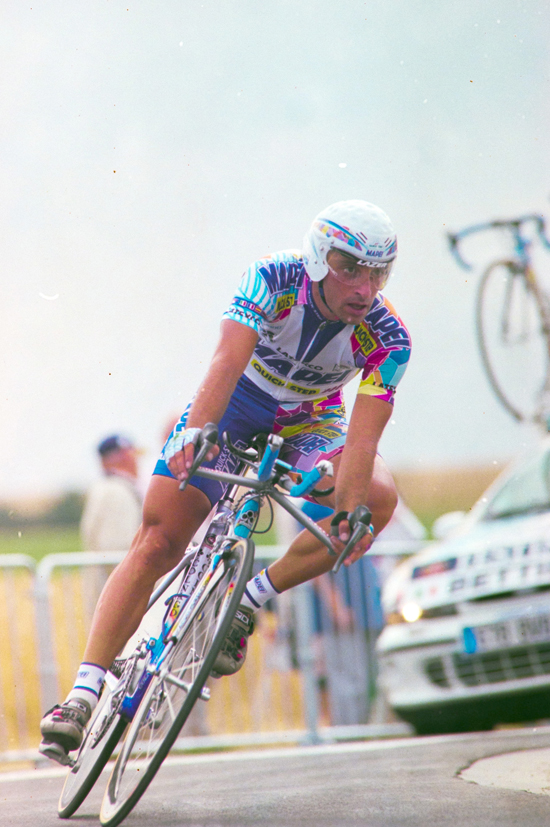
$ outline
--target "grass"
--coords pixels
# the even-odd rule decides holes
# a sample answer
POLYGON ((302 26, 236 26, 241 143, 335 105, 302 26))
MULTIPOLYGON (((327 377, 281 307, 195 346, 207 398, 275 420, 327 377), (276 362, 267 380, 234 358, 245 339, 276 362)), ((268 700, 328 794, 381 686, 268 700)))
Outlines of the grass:
MULTIPOLYGON (((82 550, 78 527, 59 527, 22 527, 18 529, 0 529, 0 554, 25 554, 31 556, 37 563, 48 554, 63 552, 77 552, 82 550)), ((259 535, 254 535, 254 541, 259 545, 277 544, 275 532, 272 527, 267 534, 259 535)), ((259 529, 267 527, 268 521, 262 517, 259 529)))
MULTIPOLYGON (((469 510, 501 468, 495 464, 489 467, 465 468, 419 472, 395 472, 397 485, 407 504, 429 531, 436 518, 447 511, 458 510, 469 510)), ((26 527, 0 529, 0 554, 21 553, 29 555, 38 561, 47 554, 59 552, 73 552, 82 550, 78 527, 48 527, 26 527)), ((275 528, 271 527, 266 534, 255 534, 253 538, 257 545, 277 544, 275 528)), ((259 530, 268 529, 271 517, 269 508, 263 507, 258 526, 259 530)))
POLYGON ((78 527, 55 527, 34 527, 15 529, 0 529, 0 554, 13 554, 17 553, 31 555, 37 562, 47 554, 62 552, 73 552, 82 550, 78 527))

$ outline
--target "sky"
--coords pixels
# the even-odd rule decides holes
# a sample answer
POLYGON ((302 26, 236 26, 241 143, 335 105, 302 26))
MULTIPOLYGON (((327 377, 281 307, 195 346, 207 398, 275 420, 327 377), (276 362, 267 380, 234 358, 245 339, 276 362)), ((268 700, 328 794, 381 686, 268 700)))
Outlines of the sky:
MULTIPOLYGON (((549 136, 550 80, 550 0, 446 0, 412 3, 408 0, 222 0, 105 1, 86 4, 5 0, 0 38, 0 238, 2 300, 0 304, 0 499, 84 489, 98 472, 95 447, 106 434, 124 431, 144 448, 143 471, 146 476, 154 464, 168 419, 180 413, 200 382, 216 343, 220 319, 247 264, 275 250, 298 247, 315 214, 334 201, 357 197, 376 203, 389 214, 399 234, 399 257, 386 293, 411 331, 414 355, 396 396, 395 412, 381 443, 382 454, 394 470, 503 462, 536 436, 511 420, 493 397, 482 372, 474 337, 474 300, 479 271, 460 271, 447 249, 445 233, 474 222, 536 211, 550 216, 549 136)), ((473 240, 468 252, 480 267, 508 251, 504 239, 473 240)), ((351 408, 353 388, 345 394, 351 408)))

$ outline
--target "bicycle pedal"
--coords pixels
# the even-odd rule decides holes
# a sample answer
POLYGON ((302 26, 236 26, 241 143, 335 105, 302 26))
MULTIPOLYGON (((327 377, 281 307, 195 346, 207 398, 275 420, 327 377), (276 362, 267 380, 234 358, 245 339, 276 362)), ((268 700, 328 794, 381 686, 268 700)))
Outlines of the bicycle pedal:
POLYGON ((70 757, 60 744, 53 742, 42 741, 39 746, 38 751, 43 756, 60 764, 71 768, 75 766, 76 761, 70 757))

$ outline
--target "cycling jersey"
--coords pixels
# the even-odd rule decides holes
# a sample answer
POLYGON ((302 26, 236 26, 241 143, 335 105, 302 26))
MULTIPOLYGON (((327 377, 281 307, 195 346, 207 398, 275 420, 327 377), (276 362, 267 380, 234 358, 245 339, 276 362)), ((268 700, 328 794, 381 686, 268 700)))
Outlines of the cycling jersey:
POLYGON ((392 403, 395 389, 405 370, 410 355, 410 336, 391 303, 379 292, 368 313, 360 324, 354 326, 340 321, 329 321, 321 313, 314 302, 311 281, 307 275, 301 254, 293 250, 280 252, 254 263, 243 276, 239 289, 224 317, 249 326, 258 332, 259 339, 244 375, 257 386, 276 399, 284 402, 319 399, 334 394, 361 371, 362 375, 358 392, 375 396, 392 403))
MULTIPOLYGON (((220 435, 228 431, 234 444, 244 447, 256 433, 276 433, 285 439, 280 457, 302 472, 307 472, 321 459, 332 460, 344 450, 347 428, 342 386, 361 371, 362 375, 358 393, 366 393, 392 403, 396 385, 404 373, 410 353, 409 334, 390 303, 379 293, 362 323, 356 326, 327 320, 316 307, 311 291, 312 283, 307 275, 300 253, 285 251, 254 263, 245 274, 237 293, 224 317, 249 326, 258 332, 259 339, 249 363, 238 383, 219 424, 220 435)), ((218 481, 192 477, 191 484, 204 492, 213 504, 223 495, 225 485, 218 481)), ((235 470, 238 460, 224 445, 218 457, 203 465, 231 473, 235 470)), ((163 450, 153 474, 172 477, 163 450)), ((191 402, 175 427, 173 433, 186 427, 191 402)))

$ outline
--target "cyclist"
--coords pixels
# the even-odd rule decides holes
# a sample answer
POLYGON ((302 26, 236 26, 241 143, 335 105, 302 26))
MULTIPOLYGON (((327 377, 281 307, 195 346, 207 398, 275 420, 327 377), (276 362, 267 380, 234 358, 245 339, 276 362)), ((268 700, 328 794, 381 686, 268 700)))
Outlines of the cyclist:
MULTIPOLYGON (((304 240, 303 251, 283 251, 251 264, 221 324, 221 336, 205 378, 196 395, 166 441, 146 496, 142 523, 127 556, 110 577, 98 602, 83 662, 67 700, 43 716, 41 752, 63 763, 81 741, 83 730, 97 702, 107 669, 139 624, 156 580, 176 565, 197 530, 223 492, 220 483, 194 477, 183 493, 178 484, 188 478, 198 434, 206 422, 215 422, 238 446, 259 432, 280 434, 285 440, 281 457, 302 471, 309 470, 321 457, 333 461, 336 491, 322 501, 342 515, 333 547, 340 553, 351 533, 347 516, 359 503, 371 508, 374 535, 388 523, 398 500, 393 480, 376 447, 390 416, 396 386, 404 373, 410 354, 410 336, 390 302, 380 293, 388 280, 397 252, 397 238, 389 217, 379 208, 365 201, 349 200, 330 205, 317 216, 304 240), (360 372, 361 380, 348 427, 341 387, 360 372)), ((255 610, 274 595, 330 570, 334 562, 323 545, 306 530, 297 537, 283 557, 249 581, 241 606, 214 667, 215 675, 232 674, 243 665, 255 610)), ((214 447, 207 457, 206 465, 231 472, 233 459, 227 448, 214 447)), ((372 531, 357 544, 347 564, 359 559, 373 541, 372 531)), ((319 523, 328 531, 329 517, 319 523)))

